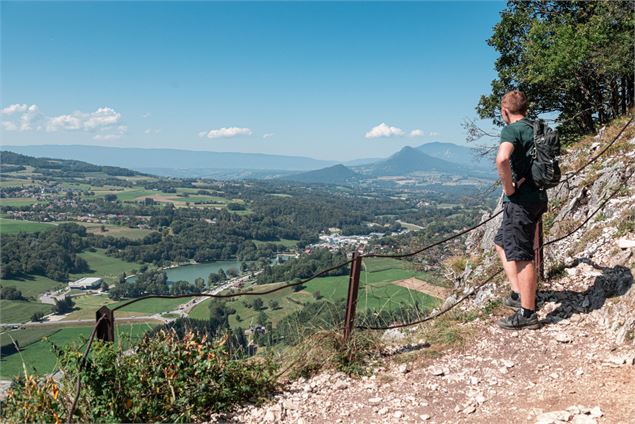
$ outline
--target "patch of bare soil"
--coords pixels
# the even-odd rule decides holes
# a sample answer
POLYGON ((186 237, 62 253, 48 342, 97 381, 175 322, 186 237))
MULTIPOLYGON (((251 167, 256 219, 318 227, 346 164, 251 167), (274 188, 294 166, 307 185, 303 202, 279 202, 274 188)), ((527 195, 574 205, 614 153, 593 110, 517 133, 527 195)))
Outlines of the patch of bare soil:
POLYGON ((436 298, 444 300, 448 297, 451 292, 450 289, 430 284, 424 281, 414 277, 405 279, 393 282, 393 284, 398 285, 402 287, 420 292, 436 298))

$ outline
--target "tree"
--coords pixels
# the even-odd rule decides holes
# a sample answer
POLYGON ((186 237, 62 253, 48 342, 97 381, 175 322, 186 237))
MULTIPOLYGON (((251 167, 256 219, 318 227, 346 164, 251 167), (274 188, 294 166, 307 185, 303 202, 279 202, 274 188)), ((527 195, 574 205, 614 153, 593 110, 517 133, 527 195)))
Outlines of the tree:
POLYGON ((115 194, 108 194, 104 195, 104 200, 107 202, 115 202, 117 199, 117 195, 115 194))
POLYGON ((492 118, 496 124, 502 125, 499 109, 501 96, 508 90, 517 89, 524 91, 530 101, 530 117, 547 112, 560 112, 558 120, 564 123, 559 128, 559 132, 567 137, 579 134, 594 132, 596 124, 603 124, 633 107, 635 90, 633 71, 635 60, 632 45, 632 31, 635 20, 633 12, 634 1, 615 2, 606 0, 590 2, 548 2, 533 0, 529 1, 509 1, 488 43, 500 53, 495 65, 499 77, 491 83, 492 89, 490 94, 482 96, 477 107, 480 118, 492 118))
POLYGON ((322 296, 319 290, 318 290, 313 293, 313 296, 315 300, 319 300, 323 297, 322 296))
POLYGON ((43 319, 44 315, 44 313, 39 311, 38 312, 34 312, 31 317, 31 321, 34 322, 39 322, 43 319))
POLYGON ((270 309, 273 310, 277 310, 279 307, 279 303, 277 300, 273 299, 271 299, 268 303, 270 309))
POLYGON ((8 287, 0 287, 0 299, 13 300, 24 300, 24 298, 21 291, 15 288, 15 287, 10 286, 8 287))
POLYGON ((200 292, 204 290, 205 288, 205 281, 203 278, 199 277, 195 279, 195 286, 198 290, 200 292))
POLYGON ((75 305, 75 303, 70 296, 66 296, 61 300, 55 298, 55 304, 53 307, 53 312, 58 315, 64 314, 72 311, 75 305))
POLYGON ((264 308, 264 304, 261 298, 255 298, 252 303, 253 308, 255 311, 259 311, 263 309, 264 308))

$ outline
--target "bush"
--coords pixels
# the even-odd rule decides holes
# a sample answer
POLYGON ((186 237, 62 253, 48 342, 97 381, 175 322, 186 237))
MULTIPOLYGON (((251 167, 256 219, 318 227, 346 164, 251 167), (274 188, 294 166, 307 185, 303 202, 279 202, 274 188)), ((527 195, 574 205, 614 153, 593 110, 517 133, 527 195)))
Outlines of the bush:
MULTIPOLYGON (((213 413, 230 411, 243 402, 258 402, 275 387, 274 378, 275 367, 270 360, 232 360, 225 349, 226 338, 210 341, 189 331, 181 341, 174 331, 164 331, 156 336, 143 339, 132 354, 124 355, 122 345, 96 341, 81 376, 82 386, 81 394, 73 420, 85 422, 188 422, 208 420, 213 413)), ((9 391, 1 415, 5 421, 36 422, 59 422, 67 419, 67 407, 73 399, 79 361, 82 355, 76 344, 58 351, 64 376, 59 386, 50 378, 37 380, 31 376, 16 380, 9 391)))

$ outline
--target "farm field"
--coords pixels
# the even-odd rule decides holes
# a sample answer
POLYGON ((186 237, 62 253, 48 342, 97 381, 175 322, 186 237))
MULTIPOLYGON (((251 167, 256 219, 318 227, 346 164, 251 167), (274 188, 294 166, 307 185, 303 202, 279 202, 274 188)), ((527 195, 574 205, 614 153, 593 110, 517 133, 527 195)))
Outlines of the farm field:
POLYGON ((79 256, 86 260, 91 268, 94 272, 89 273, 73 274, 69 276, 72 281, 84 277, 88 277, 92 276, 105 278, 108 282, 112 282, 116 278, 123 272, 130 274, 130 271, 139 267, 141 265, 134 263, 125 261, 115 257, 107 256, 104 249, 96 249, 95 252, 86 251, 79 254, 79 256))
MULTIPOLYGON (((388 258, 378 258, 367 261, 361 273, 357 312, 371 311, 392 310, 403 304, 413 305, 417 301, 422 309, 431 309, 438 304, 439 300, 423 293, 394 284, 397 281, 413 277, 428 279, 429 275, 411 270, 402 268, 403 262, 388 258)), ((348 275, 319 278, 307 283, 305 288, 297 292, 293 292, 291 288, 261 296, 246 296, 226 303, 227 306, 236 310, 236 314, 230 315, 229 322, 231 326, 241 326, 245 329, 254 323, 260 311, 256 311, 245 305, 253 302, 254 297, 260 297, 264 304, 263 312, 267 315, 274 325, 281 319, 293 312, 301 309, 303 304, 316 301, 316 291, 324 300, 337 301, 346 299, 348 288, 348 275), (270 300, 276 300, 280 307, 273 311, 269 306, 270 300), (236 320, 236 316, 240 316, 241 322, 236 320)), ((200 304, 190 312, 190 317, 198 319, 209 319, 209 305, 211 299, 200 304)), ((253 292, 265 291, 281 284, 275 283, 265 285, 253 286, 253 292)))
MULTIPOLYGON (((0 340, 4 343, 9 340, 8 333, 15 339, 20 340, 21 351, 1 358, 0 363, 0 378, 9 379, 23 373, 23 363, 29 373, 40 375, 51 373, 57 369, 57 358, 52 351, 52 344, 62 348, 74 342, 78 347, 84 343, 92 331, 92 326, 78 326, 76 327, 68 327, 28 329, 18 330, 0 334, 0 340)), ((116 325, 115 341, 126 344, 128 340, 136 341, 148 330, 152 328, 157 324, 146 323, 142 324, 124 324, 116 325)))
POLYGON ((153 231, 147 229, 133 228, 118 225, 110 224, 87 223, 81 222, 74 222, 85 227, 89 233, 97 235, 127 238, 133 240, 140 240, 153 231), (106 231, 104 233, 101 229, 102 225, 105 227, 106 231))
POLYGON ((7 287, 13 286, 22 292, 23 297, 30 297, 37 298, 40 294, 66 286, 65 283, 53 280, 43 276, 34 275, 26 277, 23 279, 4 279, 0 280, 0 286, 7 287))
MULTIPOLYGON (((253 241, 257 246, 269 244, 281 244, 290 249, 295 249, 297 244, 297 242, 300 240, 282 239, 280 241, 276 241, 270 242, 266 241, 254 240, 253 241)), ((245 211, 240 211, 243 212, 245 211)))
POLYGON ((52 305, 20 300, 12 300, 0 299, 0 323, 14 323, 30 321, 32 314, 36 312, 40 312, 47 314, 51 312, 52 305))
POLYGON ((1 199, 0 200, 0 205, 5 206, 12 206, 16 207, 34 205, 32 204, 38 203, 38 199, 28 198, 3 198, 1 199))
MULTIPOLYGON (((21 232, 35 232, 44 231, 48 229, 53 228, 52 224, 43 223, 30 221, 18 220, 0 217, 0 234, 13 234, 21 232)), ((4 202, 0 202, 1 206, 6 204, 4 202)))
MULTIPOLYGON (((115 318, 122 318, 134 316, 139 316, 150 315, 163 312, 168 312, 177 309, 179 305, 186 303, 192 298, 168 299, 162 299, 149 299, 137 302, 129 306, 116 311, 115 318)), ((128 300, 116 301, 111 300, 107 295, 84 295, 73 298, 76 310, 69 314, 64 320, 89 319, 94 319, 96 311, 102 306, 107 305, 112 308, 129 301, 128 300)))

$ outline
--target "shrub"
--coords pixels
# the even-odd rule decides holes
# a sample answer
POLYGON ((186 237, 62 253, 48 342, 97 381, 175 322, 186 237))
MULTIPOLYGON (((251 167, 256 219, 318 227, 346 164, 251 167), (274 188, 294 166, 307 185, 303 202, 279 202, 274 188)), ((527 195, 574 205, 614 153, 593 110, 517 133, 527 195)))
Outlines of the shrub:
MULTIPOLYGON (((132 354, 123 355, 122 344, 95 342, 81 375, 82 387, 81 394, 73 420, 84 422, 187 422, 208 420, 213 413, 230 411, 242 402, 258 402, 275 387, 274 378, 275 367, 270 359, 233 360, 225 349, 227 337, 212 341, 189 332, 181 339, 172 331, 164 331, 156 336, 143 339, 132 354)), ((30 376, 16 380, 8 392, 2 414, 5 421, 37 422, 57 422, 67 419, 68 407, 74 394, 75 381, 82 354, 76 344, 57 351, 64 375, 60 386, 50 379, 37 380, 30 376)))

